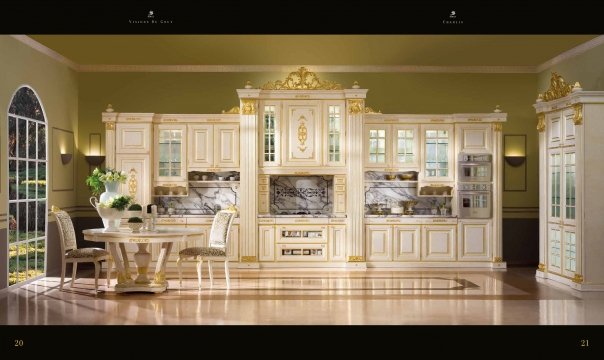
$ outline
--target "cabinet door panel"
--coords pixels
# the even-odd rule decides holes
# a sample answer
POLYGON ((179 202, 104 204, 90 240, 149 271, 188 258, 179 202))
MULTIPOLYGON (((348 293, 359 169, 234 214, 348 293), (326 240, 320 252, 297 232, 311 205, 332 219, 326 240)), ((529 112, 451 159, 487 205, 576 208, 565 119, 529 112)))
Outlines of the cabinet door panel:
POLYGON ((367 167, 382 168, 389 167, 391 162, 391 135, 392 127, 388 125, 368 124, 364 126, 364 140, 365 166, 367 167))
POLYGON ((128 175, 128 181, 120 186, 120 193, 130 195, 130 188, 131 170, 135 170, 136 187, 135 196, 135 202, 144 205, 151 203, 150 164, 149 155, 143 154, 138 155, 120 154, 116 154, 116 168, 126 172, 128 175))
POLYGON ((548 197, 547 201, 548 207, 547 212, 549 221, 554 222, 559 222, 561 216, 562 206, 562 189, 563 191, 562 182, 563 178, 562 173, 563 170, 562 165, 562 155, 559 149, 548 151, 547 167, 548 169, 548 197))
POLYGON ((490 261, 491 228, 491 221, 467 220, 463 220, 463 222, 459 224, 459 261, 490 261))
POLYGON ((321 148, 320 105, 316 102, 288 102, 284 103, 285 109, 286 132, 285 141, 285 152, 284 157, 286 166, 317 166, 321 165, 321 148))
POLYGON ((332 261, 346 261, 346 226, 330 226, 329 233, 329 259, 332 261))
POLYGON ((275 228, 272 226, 264 226, 262 225, 258 227, 259 251, 259 261, 275 261, 275 228))
POLYGON ((548 241, 547 247, 548 251, 547 258, 548 271, 556 273, 561 275, 562 263, 562 234, 561 227, 557 224, 548 224, 548 233, 547 237, 548 241))
POLYGON ((576 228, 573 226, 564 226, 562 229, 562 255, 563 275, 573 277, 577 271, 577 262, 578 254, 577 237, 576 228))
POLYGON ((150 149, 150 124, 138 123, 118 123, 116 126, 116 153, 129 154, 149 153, 150 149))
POLYGON ((563 112, 562 116, 564 121, 563 125, 564 135, 563 142, 565 146, 574 145, 575 143, 575 139, 576 131, 574 121, 575 113, 574 109, 568 109, 563 112))
POLYGON ((422 163, 423 167, 420 176, 426 181, 454 181, 454 162, 453 125, 422 125, 423 152, 422 159, 422 163))
POLYGON ((558 112, 559 113, 554 113, 548 114, 546 118, 547 124, 547 129, 548 147, 556 147, 560 145, 562 134, 562 127, 563 123, 562 114, 558 112))
POLYGON ((456 124, 457 140, 459 148, 459 152, 468 153, 491 153, 491 124, 456 124))
POLYGON ((424 226, 422 234, 422 260, 429 261, 454 261, 456 257, 455 250, 456 237, 455 234, 455 226, 443 225, 435 226, 424 226))
POLYGON ((186 125, 162 124, 155 126, 155 158, 154 162, 155 172, 155 179, 158 181, 186 181, 186 154, 187 150, 186 143, 186 138, 187 134, 186 129, 186 125))
POLYGON ((392 259, 391 247, 392 237, 392 227, 387 225, 368 225, 366 228, 366 239, 367 259, 370 261, 391 261, 392 259))
POLYGON ((224 168, 239 168, 239 125, 235 124, 218 124, 214 126, 214 153, 215 157, 214 162, 214 166, 224 168))
POLYGON ((188 125, 189 148, 188 165, 193 168, 208 168, 213 166, 214 149, 213 142, 213 125, 188 125))
POLYGON ((322 141, 325 147, 323 163, 327 166, 345 166, 345 149, 346 139, 345 134, 346 124, 345 120, 346 118, 344 110, 345 109, 345 105, 344 101, 327 101, 323 103, 324 121, 323 131, 324 137, 322 141))
POLYGON ((392 136, 394 140, 391 157, 394 168, 415 168, 419 169, 419 127, 416 125, 396 125, 392 127, 392 136))
POLYGON ((394 261, 420 261, 420 225, 402 225, 394 227, 394 261))
POLYGON ((260 153, 259 160, 260 167, 280 166, 281 146, 281 102, 277 101, 263 101, 260 105, 261 113, 260 118, 262 121, 262 131, 259 131, 259 149, 260 153))

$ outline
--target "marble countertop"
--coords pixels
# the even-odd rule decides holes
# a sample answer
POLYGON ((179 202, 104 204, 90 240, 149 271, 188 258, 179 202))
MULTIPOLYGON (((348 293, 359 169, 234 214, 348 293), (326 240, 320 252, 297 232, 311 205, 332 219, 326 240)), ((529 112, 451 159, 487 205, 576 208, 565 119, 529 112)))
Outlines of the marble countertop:
POLYGON ((346 214, 310 214, 290 215, 268 214, 260 214, 259 213, 258 218, 347 218, 346 214))
POLYGON ((383 215, 365 214, 364 217, 367 218, 452 218, 450 219, 458 217, 456 216, 448 215, 450 216, 434 215, 429 214, 427 215, 392 215, 394 214, 383 215))
MULTIPOLYGON (((216 216, 213 214, 188 214, 176 215, 172 215, 162 214, 164 215, 160 215, 156 216, 160 219, 169 218, 213 218, 216 216)), ((240 216, 236 216, 237 219, 240 216)))

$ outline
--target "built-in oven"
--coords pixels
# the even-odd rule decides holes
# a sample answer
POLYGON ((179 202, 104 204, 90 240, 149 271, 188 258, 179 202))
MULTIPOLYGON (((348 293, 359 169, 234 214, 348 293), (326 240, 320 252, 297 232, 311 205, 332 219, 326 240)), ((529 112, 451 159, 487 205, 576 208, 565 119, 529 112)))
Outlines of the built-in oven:
POLYGON ((492 156, 489 154, 470 154, 460 153, 458 160, 458 180, 461 182, 490 182, 492 179, 492 156))
POLYGON ((492 217, 492 188, 491 184, 482 183, 468 184, 462 184, 464 183, 458 185, 458 201, 459 211, 458 213, 460 218, 475 218, 480 219, 492 217))

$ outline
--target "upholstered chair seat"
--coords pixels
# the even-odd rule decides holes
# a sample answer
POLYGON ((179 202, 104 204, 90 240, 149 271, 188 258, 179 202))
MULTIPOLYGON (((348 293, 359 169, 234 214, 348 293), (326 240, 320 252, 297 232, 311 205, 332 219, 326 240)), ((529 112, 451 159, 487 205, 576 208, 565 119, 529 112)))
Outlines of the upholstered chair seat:
POLYGON ((201 290, 202 282, 202 264, 204 260, 208 260, 208 266, 210 282, 213 286, 212 261, 224 261, 227 289, 230 287, 230 282, 228 262, 228 243, 231 226, 236 215, 236 211, 223 210, 218 212, 214 218, 211 228, 207 247, 192 247, 186 248, 180 251, 177 263, 179 274, 179 282, 182 287, 182 262, 186 260, 197 260, 198 285, 201 290))
POLYGON ((79 249, 75 249, 69 251, 65 254, 66 258, 95 258, 97 261, 110 255, 108 251, 100 248, 83 248, 79 249))

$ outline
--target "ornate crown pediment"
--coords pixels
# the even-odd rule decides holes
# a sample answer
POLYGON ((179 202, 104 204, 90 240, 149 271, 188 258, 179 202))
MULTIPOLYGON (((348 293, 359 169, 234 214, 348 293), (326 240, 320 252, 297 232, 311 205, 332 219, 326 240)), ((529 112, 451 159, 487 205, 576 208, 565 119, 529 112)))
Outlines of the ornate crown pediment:
POLYGON ((300 67, 298 71, 292 72, 283 80, 279 80, 266 83, 260 88, 264 90, 341 90, 343 89, 342 85, 331 81, 320 80, 315 73, 308 71, 308 69, 304 67, 300 67))

